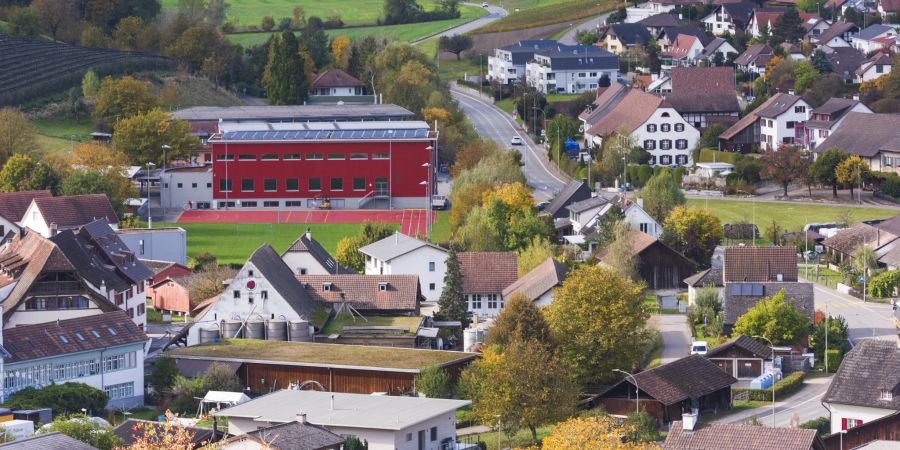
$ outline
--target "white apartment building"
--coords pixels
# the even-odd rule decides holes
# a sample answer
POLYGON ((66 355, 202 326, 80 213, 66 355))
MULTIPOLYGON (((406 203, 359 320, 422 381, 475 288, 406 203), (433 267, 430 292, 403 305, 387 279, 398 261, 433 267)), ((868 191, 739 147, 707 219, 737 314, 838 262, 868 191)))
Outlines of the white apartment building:
POLYGON ((526 79, 529 85, 546 94, 555 93, 579 93, 597 90, 600 78, 606 76, 611 82, 618 77, 619 62, 616 56, 604 50, 591 46, 561 46, 553 49, 547 49, 534 53, 534 59, 526 64, 526 79))
POLYGON ((557 47, 559 45, 557 41, 551 40, 524 40, 517 43, 495 49, 494 55, 488 57, 488 69, 487 76, 489 80, 508 85, 518 83, 520 79, 524 77, 526 72, 526 65, 533 57, 535 52, 544 49, 557 47))

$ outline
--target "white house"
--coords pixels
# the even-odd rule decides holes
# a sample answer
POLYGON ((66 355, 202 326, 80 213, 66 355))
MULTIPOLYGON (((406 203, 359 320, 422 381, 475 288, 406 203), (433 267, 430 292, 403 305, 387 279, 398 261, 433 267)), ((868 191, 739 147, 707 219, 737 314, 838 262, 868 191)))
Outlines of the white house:
POLYGON ((856 79, 857 83, 874 80, 884 75, 888 74, 892 71, 893 61, 892 57, 888 54, 884 53, 878 53, 863 63, 856 71, 856 79))
POLYGON ((653 0, 639 6, 625 8, 627 14, 625 20, 626 23, 635 23, 654 15, 671 12, 677 6, 682 4, 683 2, 672 0, 653 0))
POLYGON ((3 346, 11 352, 4 359, 3 387, 5 397, 28 387, 43 387, 52 383, 59 384, 69 382, 83 383, 106 392, 109 397, 108 409, 131 408, 143 405, 144 371, 144 346, 148 340, 142 329, 138 327, 120 310, 84 317, 52 321, 8 328, 4 331, 3 346))
POLYGON ((332 68, 324 71, 313 78, 310 84, 310 96, 340 96, 347 97, 363 95, 365 91, 365 87, 362 82, 346 72, 337 68, 332 68))
POLYGON ((702 21, 707 30, 717 36, 721 36, 727 33, 734 35, 739 31, 744 31, 756 5, 752 3, 744 2, 738 2, 734 3, 727 3, 716 5, 714 11, 702 19, 702 21))
POLYGON ((503 291, 517 280, 518 258, 516 252, 461 252, 457 254, 462 278, 462 292, 466 300, 468 311, 474 316, 481 318, 495 318, 505 306, 503 291))
POLYGON ((568 272, 568 267, 564 264, 552 258, 548 258, 543 262, 503 290, 503 297, 506 302, 515 295, 523 295, 540 307, 548 306, 552 303, 553 295, 556 288, 561 286, 568 272))
POLYGON ((319 275, 350 274, 355 272, 351 269, 341 266, 312 236, 311 230, 307 229, 305 233, 299 236, 285 252, 281 255, 282 259, 293 272, 295 275, 319 275))
POLYGON ((715 66, 716 57, 721 58, 723 64, 727 63, 730 59, 735 59, 738 55, 738 51, 726 40, 722 38, 714 38, 703 50, 703 51, 697 59, 708 61, 710 66, 715 66))
POLYGON ((359 249, 365 256, 365 275, 417 275, 422 289, 422 294, 427 301, 437 301, 443 289, 443 282, 446 271, 447 250, 404 234, 398 232, 393 235, 359 249))
POLYGON ((629 132, 630 139, 651 154, 649 164, 670 166, 677 165, 686 166, 691 164, 691 150, 696 144, 700 136, 699 130, 689 123, 672 107, 664 103, 663 98, 637 89, 632 89, 615 83, 603 93, 579 117, 584 124, 584 134, 585 144, 591 146, 600 146, 603 138, 624 129, 629 132))
POLYGON ((163 227, 161 228, 137 228, 119 229, 115 231, 116 235, 137 258, 161 261, 168 261, 183 265, 187 265, 186 246, 186 231, 179 227, 163 227))
POLYGON ((344 436, 354 436, 367 442, 369 450, 440 450, 456 441, 456 410, 469 405, 470 401, 397 396, 353 394, 304 390, 279 390, 239 405, 224 409, 214 415, 228 420, 228 434, 241 435, 266 427, 298 420, 297 415, 305 415, 304 422, 323 427, 336 434, 344 436))
POLYGON ((262 331, 256 334, 257 327, 262 328, 262 322, 269 321, 271 325, 284 327, 286 322, 290 324, 291 330, 297 329, 305 339, 310 335, 309 328, 300 328, 313 326, 313 315, 319 304, 315 302, 282 259, 268 244, 264 244, 254 251, 246 263, 230 281, 221 295, 198 317, 188 333, 187 342, 189 346, 201 343, 201 333, 213 333, 223 338, 241 337, 262 338, 262 331))
POLYGON ((857 34, 852 37, 851 45, 858 50, 866 54, 883 48, 891 45, 889 39, 883 39, 892 37, 897 35, 897 30, 891 25, 874 24, 861 30, 857 34))
POLYGON ((849 47, 853 37, 861 30, 855 23, 843 21, 835 21, 832 25, 818 35, 810 37, 810 42, 819 47, 839 48, 840 47, 849 47))
POLYGON ((166 209, 211 209, 213 174, 211 165, 205 166, 189 166, 173 168, 168 168, 160 174, 160 198, 161 206, 166 209))
POLYGON ((561 46, 536 51, 533 59, 526 64, 525 74, 528 84, 544 93, 580 93, 590 91, 594 91, 598 88, 600 78, 605 76, 609 80, 614 80, 618 77, 619 63, 618 57, 607 51, 593 46, 561 46))
POLYGON ((610 201, 602 196, 597 196, 569 204, 566 208, 569 212, 569 221, 572 227, 573 232, 577 234, 581 233, 583 229, 593 224, 597 217, 604 209, 608 209, 611 205, 610 201))
POLYGON ((46 237, 50 237, 63 230, 75 229, 101 218, 106 220, 113 229, 118 228, 118 218, 112 205, 104 193, 83 195, 54 197, 36 197, 27 208, 19 224, 22 228, 27 227, 46 237))
POLYGON ((44 197, 52 197, 52 193, 47 190, 41 190, 39 191, 24 191, 18 192, 0 193, 0 242, 1 244, 8 233, 16 233, 20 230, 19 223, 23 219, 27 209, 35 198, 44 197))
POLYGON ((673 45, 664 55, 671 59, 673 65, 688 66, 694 65, 700 57, 704 50, 704 46, 700 39, 695 36, 687 34, 678 34, 673 45))
POLYGON ((823 141, 829 137, 831 133, 839 128, 846 115, 851 112, 855 112, 869 114, 873 113, 870 109, 858 100, 841 98, 836 97, 830 99, 818 108, 814 108, 811 112, 810 119, 804 124, 806 132, 806 142, 808 150, 815 150, 823 141))
POLYGON ((798 137, 795 129, 797 125, 806 122, 809 118, 812 108, 802 97, 791 94, 776 93, 773 97, 773 101, 769 103, 764 107, 753 111, 760 119, 761 148, 775 150, 782 144, 793 145, 798 137))
POLYGON ((900 411, 900 388, 894 369, 900 362, 900 350, 893 340, 862 339, 843 357, 840 366, 822 400, 823 403, 830 412, 830 433, 837 433, 863 424, 887 415, 900 411))
POLYGON ((492 81, 496 81, 502 84, 512 84, 516 83, 525 76, 526 63, 533 58, 535 52, 543 49, 556 47, 560 44, 554 40, 523 40, 518 43, 494 49, 494 55, 488 57, 488 79, 492 81))

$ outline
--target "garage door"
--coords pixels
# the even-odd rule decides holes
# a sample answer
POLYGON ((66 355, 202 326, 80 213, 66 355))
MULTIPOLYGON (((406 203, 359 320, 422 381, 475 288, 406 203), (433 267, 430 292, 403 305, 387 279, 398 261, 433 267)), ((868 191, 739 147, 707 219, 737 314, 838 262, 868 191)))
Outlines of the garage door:
POLYGON ((738 378, 755 378, 762 374, 761 361, 757 360, 738 360, 738 378))
POLYGON ((718 360, 712 360, 717 366, 728 374, 733 376, 733 360, 729 359, 720 359, 718 360))

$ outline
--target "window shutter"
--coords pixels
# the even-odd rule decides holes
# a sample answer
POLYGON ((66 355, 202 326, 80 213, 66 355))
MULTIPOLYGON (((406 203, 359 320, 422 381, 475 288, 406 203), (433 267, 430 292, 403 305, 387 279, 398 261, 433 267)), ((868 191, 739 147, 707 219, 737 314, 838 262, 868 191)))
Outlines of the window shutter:
POLYGON ((843 430, 847 430, 847 420, 846 418, 842 418, 841 421, 841 429, 843 430))

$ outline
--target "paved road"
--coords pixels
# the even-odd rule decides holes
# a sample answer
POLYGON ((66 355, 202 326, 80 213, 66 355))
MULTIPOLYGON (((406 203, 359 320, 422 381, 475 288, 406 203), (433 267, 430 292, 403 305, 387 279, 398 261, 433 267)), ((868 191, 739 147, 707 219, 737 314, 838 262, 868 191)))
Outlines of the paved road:
MULTIPOLYGON (((412 42, 413 44, 436 37, 463 34, 476 29, 487 25, 492 22, 504 17, 508 14, 506 10, 497 6, 488 6, 487 10, 489 14, 472 21, 444 31, 435 35, 425 37, 412 42)), ((469 6, 481 7, 481 3, 462 3, 469 6)))
POLYGON ((657 327, 661 336, 662 345, 661 364, 665 364, 689 355, 690 351, 691 335, 687 320, 687 316, 683 314, 661 314, 657 316, 657 327))
MULTIPOLYGON (((802 389, 786 399, 776 399, 775 423, 777 427, 790 427, 792 419, 795 415, 800 424, 819 417, 830 415, 821 403, 821 399, 830 384, 831 377, 819 377, 806 380, 802 389)), ((772 426, 772 413, 771 402, 766 406, 729 415, 716 421, 723 423, 745 423, 755 416, 763 426, 772 426)))
POLYGON ((475 126, 479 134, 484 138, 493 140, 505 148, 512 148, 510 142, 512 137, 517 136, 522 137, 523 145, 514 148, 523 154, 522 160, 524 164, 522 169, 528 183, 534 190, 535 197, 543 200, 550 199, 567 184, 568 179, 552 171, 544 149, 532 143, 528 135, 515 123, 510 115, 502 111, 487 100, 480 96, 475 91, 454 86, 451 91, 453 97, 460 103, 460 108, 475 126))
POLYGON ((606 20, 612 11, 600 15, 594 18, 588 20, 574 27, 565 33, 558 41, 563 44, 573 45, 577 44, 576 36, 579 31, 593 31, 606 24, 606 20))

